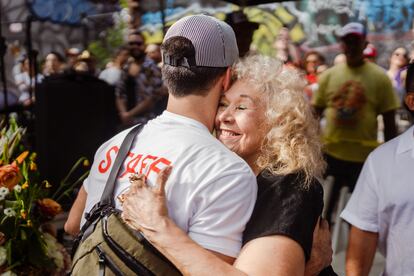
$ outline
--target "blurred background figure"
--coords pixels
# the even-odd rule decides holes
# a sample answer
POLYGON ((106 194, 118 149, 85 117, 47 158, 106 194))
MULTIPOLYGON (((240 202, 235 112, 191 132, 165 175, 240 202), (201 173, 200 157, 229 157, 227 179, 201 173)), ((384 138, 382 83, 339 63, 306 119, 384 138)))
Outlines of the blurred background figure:
POLYGON ((116 86, 116 102, 122 124, 122 129, 141 122, 145 122, 160 114, 165 109, 168 95, 166 89, 162 84, 161 71, 155 62, 146 55, 145 50, 146 49, 143 35, 138 31, 134 31, 128 35, 128 45, 129 53, 132 58, 122 75, 121 79, 116 86))
POLYGON ((290 38, 289 29, 285 27, 282 27, 279 31, 279 32, 275 41, 273 45, 276 51, 276 57, 282 60, 285 64, 294 66, 295 67, 300 67, 300 55, 298 47, 292 43, 290 38))
POLYGON ((161 52, 160 46, 156 44, 150 44, 148 45, 147 46, 145 52, 148 58, 152 59, 158 66, 160 66, 162 61, 161 52))
POLYGON ((389 59, 389 67, 387 71, 387 74, 390 79, 392 83, 397 96, 402 101, 404 93, 404 78, 402 72, 406 67, 409 61, 408 52, 404 47, 397 47, 392 53, 389 59))
POLYGON ((67 70, 72 69, 77 62, 78 61, 78 57, 81 53, 80 49, 76 48, 70 48, 65 51, 66 58, 66 65, 65 70, 67 70))
POLYGON ((96 61, 94 57, 88 50, 84 50, 77 58, 77 61, 74 66, 75 71, 79 72, 83 72, 94 76, 96 75, 96 61))
MULTIPOLYGON (((42 74, 38 73, 35 80, 34 74, 38 71, 33 67, 31 71, 29 67, 29 60, 26 56, 20 63, 20 72, 15 77, 15 83, 20 93, 18 101, 25 106, 31 105, 34 101, 34 89, 36 82, 41 83, 44 78, 42 74), (30 91, 32 91, 32 95, 30 95, 30 91)), ((38 65, 33 65, 36 66, 38 65)))
POLYGON ((344 63, 346 63, 346 58, 345 54, 341 53, 337 55, 336 55, 334 59, 333 64, 336 65, 344 63))
POLYGON ((317 82, 318 78, 318 75, 328 68, 325 64, 325 59, 319 52, 315 51, 308 51, 305 55, 302 61, 302 67, 305 72, 308 85, 305 88, 305 94, 310 101, 313 94, 318 88, 317 82))
POLYGON ((360 22, 350 22, 343 27, 341 33, 341 46, 347 62, 338 64, 327 70, 318 78, 319 89, 313 94, 312 102, 318 115, 326 118, 326 124, 323 130, 324 153, 328 165, 327 176, 333 176, 334 180, 331 196, 328 202, 326 218, 330 221, 342 187, 346 187, 352 192, 365 160, 370 152, 378 146, 377 137, 378 133, 377 116, 381 114, 384 122, 384 137, 386 142, 396 136, 395 111, 399 106, 398 102, 389 79, 381 67, 365 60, 363 52, 366 47, 366 29, 360 22))
POLYGON ((43 71, 43 75, 45 76, 49 76, 53 74, 58 74, 63 72, 64 66, 64 59, 62 55, 56 52, 53 51, 46 55, 43 71))
MULTIPOLYGON (((413 167, 414 159, 414 128, 412 127, 396 138, 382 145, 370 154, 359 177, 355 190, 341 216, 345 220, 351 224, 349 243, 346 256, 346 275, 369 275, 377 247, 385 259, 385 269, 382 275, 414 275, 414 264, 413 260, 414 250, 414 241, 411 236, 414 231, 413 217, 414 213, 414 187, 413 183, 414 175, 413 167)), ((414 64, 409 64, 406 83, 406 91, 404 101, 407 111, 414 114, 414 64)))
POLYGON ((125 66, 128 60, 129 56, 129 51, 128 47, 124 46, 122 46, 116 50, 112 61, 108 64, 107 68, 102 71, 99 75, 99 78, 105 81, 109 84, 115 86, 121 79, 123 67, 125 66))
POLYGON ((252 22, 249 21, 246 15, 242 10, 238 10, 231 13, 226 14, 225 22, 229 24, 233 29, 235 33, 238 46, 239 50, 239 56, 242 57, 246 55, 250 50, 250 48, 253 38, 254 31, 258 29, 259 25, 258 23, 252 22))
POLYGON ((366 47, 363 52, 365 59, 370 62, 376 63, 377 55, 377 50, 373 43, 368 43, 366 47))

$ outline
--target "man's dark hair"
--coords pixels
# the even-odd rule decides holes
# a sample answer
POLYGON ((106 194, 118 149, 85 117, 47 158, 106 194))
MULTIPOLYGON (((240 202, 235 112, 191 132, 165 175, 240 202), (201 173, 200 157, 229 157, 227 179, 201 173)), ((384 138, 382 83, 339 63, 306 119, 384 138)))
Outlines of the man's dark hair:
POLYGON ((52 51, 48 53, 51 54, 55 55, 55 56, 59 62, 63 63, 64 61, 65 63, 65 58, 59 53, 55 51, 52 51))
MULTIPOLYGON (((181 67, 183 66, 175 67, 170 65, 164 64, 162 68, 162 74, 165 85, 173 96, 180 97, 191 95, 206 95, 209 90, 215 84, 216 80, 226 72, 227 68, 211 67, 181 67)), ((195 59, 195 50, 193 45, 190 40, 184 37, 171 37, 160 46, 164 54, 179 59, 184 57, 188 59, 195 59)))

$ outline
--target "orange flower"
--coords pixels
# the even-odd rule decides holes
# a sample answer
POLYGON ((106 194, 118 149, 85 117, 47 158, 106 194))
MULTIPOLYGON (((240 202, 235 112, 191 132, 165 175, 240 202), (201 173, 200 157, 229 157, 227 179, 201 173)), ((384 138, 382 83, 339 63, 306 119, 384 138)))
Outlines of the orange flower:
POLYGON ((45 180, 41 183, 46 187, 44 188, 48 188, 47 189, 52 187, 52 185, 46 180, 45 180))
POLYGON ((62 212, 63 211, 61 205, 52 199, 48 198, 46 198, 38 201, 38 205, 40 209, 43 214, 49 217, 53 217, 62 212))
POLYGON ((90 165, 90 163, 88 159, 85 159, 83 162, 83 166, 85 167, 89 167, 90 165))
POLYGON ((15 162, 11 164, 5 165, 0 167, 0 187, 6 187, 10 190, 11 190, 15 187, 14 186, 18 184, 21 178, 21 175, 17 166, 15 162))
POLYGON ((29 167, 31 171, 36 171, 37 170, 37 166, 36 163, 31 161, 29 167))
POLYGON ((16 161, 19 163, 17 164, 22 164, 23 162, 29 154, 29 151, 25 151, 19 155, 16 159, 16 161))
POLYGON ((22 187, 23 190, 28 188, 29 186, 28 182, 27 181, 22 185, 21 189, 22 187))
POLYGON ((24 210, 20 210, 20 214, 23 219, 26 219, 27 217, 27 212, 24 210))

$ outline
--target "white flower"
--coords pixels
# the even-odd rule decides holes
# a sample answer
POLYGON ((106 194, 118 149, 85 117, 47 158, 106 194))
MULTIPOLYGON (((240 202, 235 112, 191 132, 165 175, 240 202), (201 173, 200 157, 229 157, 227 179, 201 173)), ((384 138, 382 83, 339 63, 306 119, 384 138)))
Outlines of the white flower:
POLYGON ((9 270, 10 271, 7 271, 1 274, 0 276, 17 276, 17 274, 9 270))
POLYGON ((12 217, 16 215, 16 212, 11 208, 8 208, 4 209, 4 214, 9 217, 12 217))
POLYGON ((0 201, 4 200, 5 199, 5 195, 0 194, 0 201))
POLYGON ((9 189, 6 187, 0 187, 0 195, 4 195, 5 196, 9 194, 9 189))
POLYGON ((0 266, 4 265, 7 259, 7 251, 5 247, 1 246, 0 249, 0 266))
POLYGON ((20 193, 22 189, 23 188, 19 185, 15 185, 15 187, 13 189, 18 193, 20 193))
POLYGON ((44 240, 46 244, 46 253, 49 258, 52 258, 55 264, 58 269, 62 269, 64 266, 64 257, 61 251, 61 249, 62 245, 58 243, 56 239, 51 235, 47 233, 44 233, 44 240))

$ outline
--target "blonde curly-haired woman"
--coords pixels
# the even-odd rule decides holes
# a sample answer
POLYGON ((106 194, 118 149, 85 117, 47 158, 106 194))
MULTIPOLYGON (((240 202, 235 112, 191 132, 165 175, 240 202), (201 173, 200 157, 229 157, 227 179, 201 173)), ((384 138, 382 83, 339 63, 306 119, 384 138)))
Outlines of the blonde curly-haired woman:
MULTIPOLYGON (((251 218, 244 232, 243 247, 233 266, 229 265, 195 243, 168 217, 164 195, 164 186, 171 168, 164 169, 160 176, 158 188, 150 188, 138 177, 124 198, 123 209, 123 219, 134 228, 141 230, 148 239, 175 264, 184 275, 305 275, 318 274, 320 270, 314 271, 305 264, 310 259, 314 229, 318 222, 323 208, 323 190, 319 181, 325 169, 325 163, 322 156, 318 130, 318 123, 303 93, 305 79, 294 69, 285 67, 280 60, 259 55, 247 56, 233 67, 234 84, 222 97, 218 109, 215 126, 217 138, 225 145, 245 160, 257 176, 258 188, 257 202, 251 218)), ((220 210, 217 210, 217 220, 220 220, 220 210)), ((322 268, 329 264, 330 258, 327 263, 322 268)))

